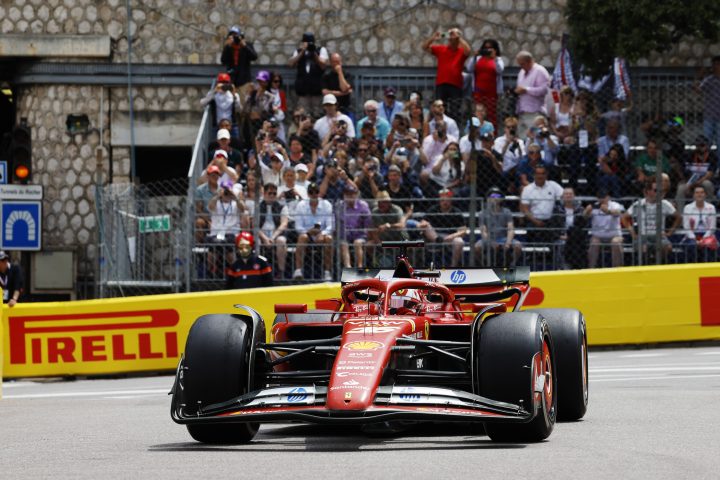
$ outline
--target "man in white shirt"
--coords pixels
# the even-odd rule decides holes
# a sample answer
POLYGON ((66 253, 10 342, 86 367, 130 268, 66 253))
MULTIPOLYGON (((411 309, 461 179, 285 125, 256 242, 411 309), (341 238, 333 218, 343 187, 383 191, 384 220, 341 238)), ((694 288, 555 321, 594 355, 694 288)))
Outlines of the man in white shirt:
POLYGON ((607 191, 601 191, 598 195, 598 201, 594 204, 590 204, 585 208, 584 215, 591 218, 591 238, 588 252, 589 268, 596 268, 598 260, 600 245, 610 245, 611 250, 612 266, 617 267, 623 265, 623 259, 621 222, 621 218, 624 208, 621 204, 611 200, 607 191))
POLYGON ((695 187, 693 194, 694 201, 686 205, 683 210, 682 222, 685 237, 682 242, 686 246, 688 253, 688 260, 692 262, 696 261, 697 257, 697 247, 717 249, 717 240, 715 236, 717 223, 717 216, 715 207, 711 204, 705 201, 707 193, 702 185, 701 185, 695 187))
POLYGON ((518 122, 517 118, 513 117, 507 117, 504 122, 504 134, 495 139, 493 145, 493 150, 499 154, 502 158, 503 168, 503 176, 510 181, 514 181, 515 171, 521 160, 526 155, 525 144, 520 139, 517 132, 518 122))
POLYGON ((460 137, 460 132, 457 124, 455 120, 445 114, 445 106, 442 100, 436 100, 431 104, 429 126, 429 132, 431 133, 435 131, 437 127, 437 123, 441 121, 445 123, 448 135, 455 137, 456 139, 460 137))
MULTIPOLYGON (((627 225, 633 240, 639 239, 642 245, 642 252, 646 253, 649 245, 654 246, 656 242, 657 222, 657 200, 658 196, 656 182, 647 182, 644 187, 644 198, 636 201, 629 207, 623 216, 623 221, 627 225), (637 234, 633 225, 633 219, 637 225, 637 234)), ((673 248, 669 238, 675 231, 680 224, 681 218, 674 206, 667 200, 661 199, 661 226, 662 238, 661 238, 663 262, 667 260, 667 256, 673 248), (673 223, 667 231, 664 227, 665 219, 668 215, 673 217, 673 223)))
POLYGON ((313 128, 319 135, 321 142, 326 143, 327 138, 329 135, 334 133, 334 128, 337 122, 341 120, 345 121, 347 125, 346 135, 351 138, 355 138, 355 129, 352 121, 347 115, 340 113, 337 109, 337 100, 335 96, 331 94, 323 96, 323 107, 325 111, 325 115, 316 121, 313 128))
POLYGON ((562 196, 563 188, 555 181, 547 180, 548 172, 544 165, 540 164, 535 167, 533 183, 528 184, 522 191, 520 209, 529 223, 528 236, 528 242, 551 243, 556 239, 559 232, 551 228, 551 222, 556 203, 562 196))
POLYGON ((319 197, 319 187, 316 183, 312 183, 307 187, 308 199, 299 202, 295 211, 295 228, 298 234, 298 242, 295 255, 295 264, 296 268, 293 275, 294 280, 304 278, 303 266, 305 258, 306 247, 308 243, 323 245, 323 263, 324 267, 323 280, 331 282, 332 278, 330 270, 332 266, 332 233, 334 229, 334 216, 332 204, 328 201, 319 197))

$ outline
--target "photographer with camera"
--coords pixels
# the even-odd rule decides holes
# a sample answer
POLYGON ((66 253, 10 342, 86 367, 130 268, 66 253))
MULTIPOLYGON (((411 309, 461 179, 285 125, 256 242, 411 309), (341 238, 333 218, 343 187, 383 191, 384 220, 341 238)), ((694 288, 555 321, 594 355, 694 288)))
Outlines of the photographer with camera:
POLYGON ((321 115, 322 84, 323 74, 329 60, 329 56, 326 48, 316 44, 314 33, 307 32, 303 34, 300 46, 295 51, 289 61, 289 66, 296 68, 295 90, 297 95, 297 106, 302 107, 313 116, 317 117, 321 115))
POLYGON ((329 56, 330 68, 326 69, 322 78, 323 82, 322 95, 332 94, 335 95, 338 101, 338 109, 343 113, 354 118, 350 110, 352 87, 350 83, 350 76, 344 72, 342 64, 342 56, 338 53, 334 53, 329 56))
POLYGON ((521 51, 516 56, 516 61, 520 68, 514 92, 517 96, 516 108, 519 119, 518 132, 520 136, 524 136, 527 130, 532 124, 536 116, 545 113, 545 98, 549 90, 550 84, 550 76, 547 70, 541 65, 535 62, 532 54, 527 51, 521 51))
POLYGON ((242 201, 234 194, 232 181, 221 181, 219 188, 208 204, 208 209, 210 213, 210 230, 206 241, 214 246, 209 249, 208 260, 211 272, 223 271, 225 266, 232 263, 232 249, 223 247, 223 244, 231 244, 235 241, 235 237, 240 231, 241 227, 247 227, 247 220, 245 216, 245 207, 242 201), (222 251, 224 251, 225 260, 222 268, 219 264, 222 251))
POLYGON ((233 85, 238 88, 239 93, 244 96, 247 84, 251 82, 251 63, 257 60, 258 56, 255 50, 252 42, 247 41, 244 34, 238 25, 234 25, 230 28, 226 38, 221 55, 221 63, 225 66, 230 77, 233 85))
POLYGON ((363 126, 367 121, 373 124, 375 128, 375 135, 377 140, 384 142, 391 131, 391 126, 388 120, 386 120, 378 115, 379 105, 377 101, 371 99, 366 101, 364 104, 364 108, 365 116, 357 122, 356 131, 361 131, 363 126))
POLYGON ((544 164, 551 169, 556 166, 556 158, 560 148, 558 138, 551 133, 546 117, 539 115, 535 119, 532 127, 528 130, 525 142, 526 150, 533 144, 538 145, 541 150, 541 158, 544 164))
POLYGON ((460 150, 465 166, 465 178, 464 183, 469 187, 458 193, 462 196, 470 196, 470 174, 469 163, 474 149, 476 156, 476 189, 477 195, 483 195, 492 187, 504 187, 505 183, 502 178, 502 160, 500 155, 492 149, 494 138, 492 133, 482 133, 480 120, 474 117, 471 120, 471 124, 468 135, 461 138, 460 143, 460 150))
POLYGON ((468 59, 465 65, 466 70, 471 73, 473 80, 473 99, 477 105, 483 105, 487 110, 487 117, 494 127, 497 123, 497 110, 498 96, 503 93, 504 87, 502 73, 504 70, 504 63, 501 55, 499 43, 494 39, 485 39, 477 55, 468 59))
POLYGON ((444 189, 452 191, 463 186, 464 181, 463 176, 465 166, 461 156, 459 144, 456 142, 450 142, 446 147, 442 155, 435 161, 430 173, 430 181, 426 188, 428 190, 426 197, 435 197, 438 191, 444 189))
POLYGON ((471 55, 471 47, 463 37, 460 28, 452 28, 445 32, 441 33, 437 31, 422 44, 423 49, 437 58, 436 97, 449 105, 452 116, 457 117, 460 110, 463 93, 463 69, 466 59, 471 55), (433 44, 447 37, 447 45, 433 44))
POLYGON ((502 157, 503 171, 502 176, 508 184, 510 194, 516 192, 514 181, 517 166, 525 155, 525 148, 524 143, 518 138, 518 120, 514 117, 507 117, 504 123, 504 135, 495 139, 493 149, 502 157))
POLYGON ((383 176, 378 172, 379 168, 379 162, 373 157, 369 157, 364 160, 355 178, 355 184, 359 190, 361 198, 368 201, 372 205, 373 201, 383 184, 383 176))
POLYGON ((236 113, 240 111, 241 107, 241 101, 235 87, 231 82, 230 75, 226 73, 220 73, 217 77, 215 87, 209 90, 205 97, 200 100, 201 107, 205 108, 207 105, 211 105, 213 124, 215 128, 213 134, 217 134, 220 122, 224 119, 231 119, 232 123, 231 132, 232 136, 239 137, 239 129, 237 124, 236 113))
POLYGON ((351 138, 355 138, 355 129, 351 120, 347 115, 340 113, 337 109, 337 100, 334 95, 328 94, 323 97, 322 102, 325 115, 318 119, 315 123, 313 127, 324 144, 332 140, 331 134, 335 135, 340 134, 345 135, 351 138), (344 127, 344 132, 339 132, 339 127, 344 127))

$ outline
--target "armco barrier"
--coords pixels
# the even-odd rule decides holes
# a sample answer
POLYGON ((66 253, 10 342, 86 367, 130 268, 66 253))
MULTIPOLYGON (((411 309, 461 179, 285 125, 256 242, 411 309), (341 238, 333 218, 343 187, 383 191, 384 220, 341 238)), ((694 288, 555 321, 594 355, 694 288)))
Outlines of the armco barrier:
MULTIPOLYGON (((339 284, 318 284, 306 286, 151 296, 89 301, 20 304, 12 309, 3 308, 4 346, 4 374, 6 378, 40 376, 85 375, 170 370, 175 368, 192 322, 202 314, 238 311, 232 307, 237 302, 255 307, 267 322, 272 322, 274 303, 307 303, 309 308, 317 307, 315 301, 339 296, 339 284)), ((720 339, 720 263, 662 267, 642 267, 564 272, 547 272, 531 274, 533 289, 526 302, 526 307, 577 308, 584 312, 588 326, 588 340, 591 345, 615 345, 720 339)))

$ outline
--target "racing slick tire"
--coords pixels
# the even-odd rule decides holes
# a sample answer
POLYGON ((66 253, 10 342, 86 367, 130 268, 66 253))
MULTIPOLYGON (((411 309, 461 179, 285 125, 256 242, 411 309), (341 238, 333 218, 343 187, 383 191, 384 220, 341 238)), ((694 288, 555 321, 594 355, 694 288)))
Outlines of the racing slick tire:
POLYGON ((547 321, 538 313, 512 312, 489 317, 481 326, 478 340, 475 344, 478 390, 479 394, 490 399, 515 404, 522 402, 523 409, 535 414, 529 423, 511 423, 485 422, 486 433, 494 442, 538 442, 547 438, 555 426, 557 407, 557 386, 554 378, 555 366, 555 358, 550 328, 547 321), (534 392, 538 380, 542 380, 542 392, 534 392))
MULTIPOLYGON (((184 388, 185 402, 189 409, 197 405, 204 406, 229 400, 247 392, 248 374, 248 359, 251 348, 251 328, 246 321, 237 316, 222 314, 203 315, 196 320, 190 330, 185 348, 184 373, 184 388)), ((214 423, 210 424, 188 424, 187 429, 192 438, 200 442, 212 444, 237 444, 251 441, 259 429, 259 423, 214 423)), ((186 413, 195 414, 191 409, 186 413)))
POLYGON ((567 421, 575 421, 581 419, 587 411, 589 392, 586 323, 582 313, 573 309, 528 309, 523 312, 536 312, 543 316, 549 323, 555 349, 557 367, 556 375, 558 387, 558 420, 567 421))

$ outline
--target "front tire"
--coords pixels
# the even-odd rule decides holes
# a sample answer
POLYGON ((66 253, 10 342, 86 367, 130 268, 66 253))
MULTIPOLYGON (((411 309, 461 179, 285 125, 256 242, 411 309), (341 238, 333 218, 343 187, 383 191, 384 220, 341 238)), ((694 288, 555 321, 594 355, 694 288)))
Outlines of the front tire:
POLYGON ((553 339, 558 367, 557 371, 558 391, 558 419, 565 421, 575 421, 581 419, 585 414, 587 410, 589 394, 587 344, 586 324, 582 313, 573 309, 531 309, 524 312, 535 312, 541 315, 548 321, 553 339))
MULTIPOLYGON (((234 398, 248 392, 248 369, 252 335, 249 323, 240 315, 214 314, 199 317, 190 329, 185 349, 183 380, 186 415, 195 415, 200 408, 234 398)), ((258 423, 216 423, 214 424, 188 424, 187 428, 190 435, 199 442, 215 444, 231 444, 246 443, 252 440, 259 428, 258 423)))
POLYGON ((555 359, 550 329, 546 320, 536 313, 512 312, 488 318, 481 326, 477 348, 478 391, 482 396, 495 400, 516 404, 522 403, 524 408, 535 415, 529 423, 486 423, 485 428, 488 435, 493 441, 506 442, 538 442, 547 438, 555 426, 557 406, 557 388, 554 375, 555 369, 555 359), (536 385, 542 385, 542 392, 535 392, 536 385))

